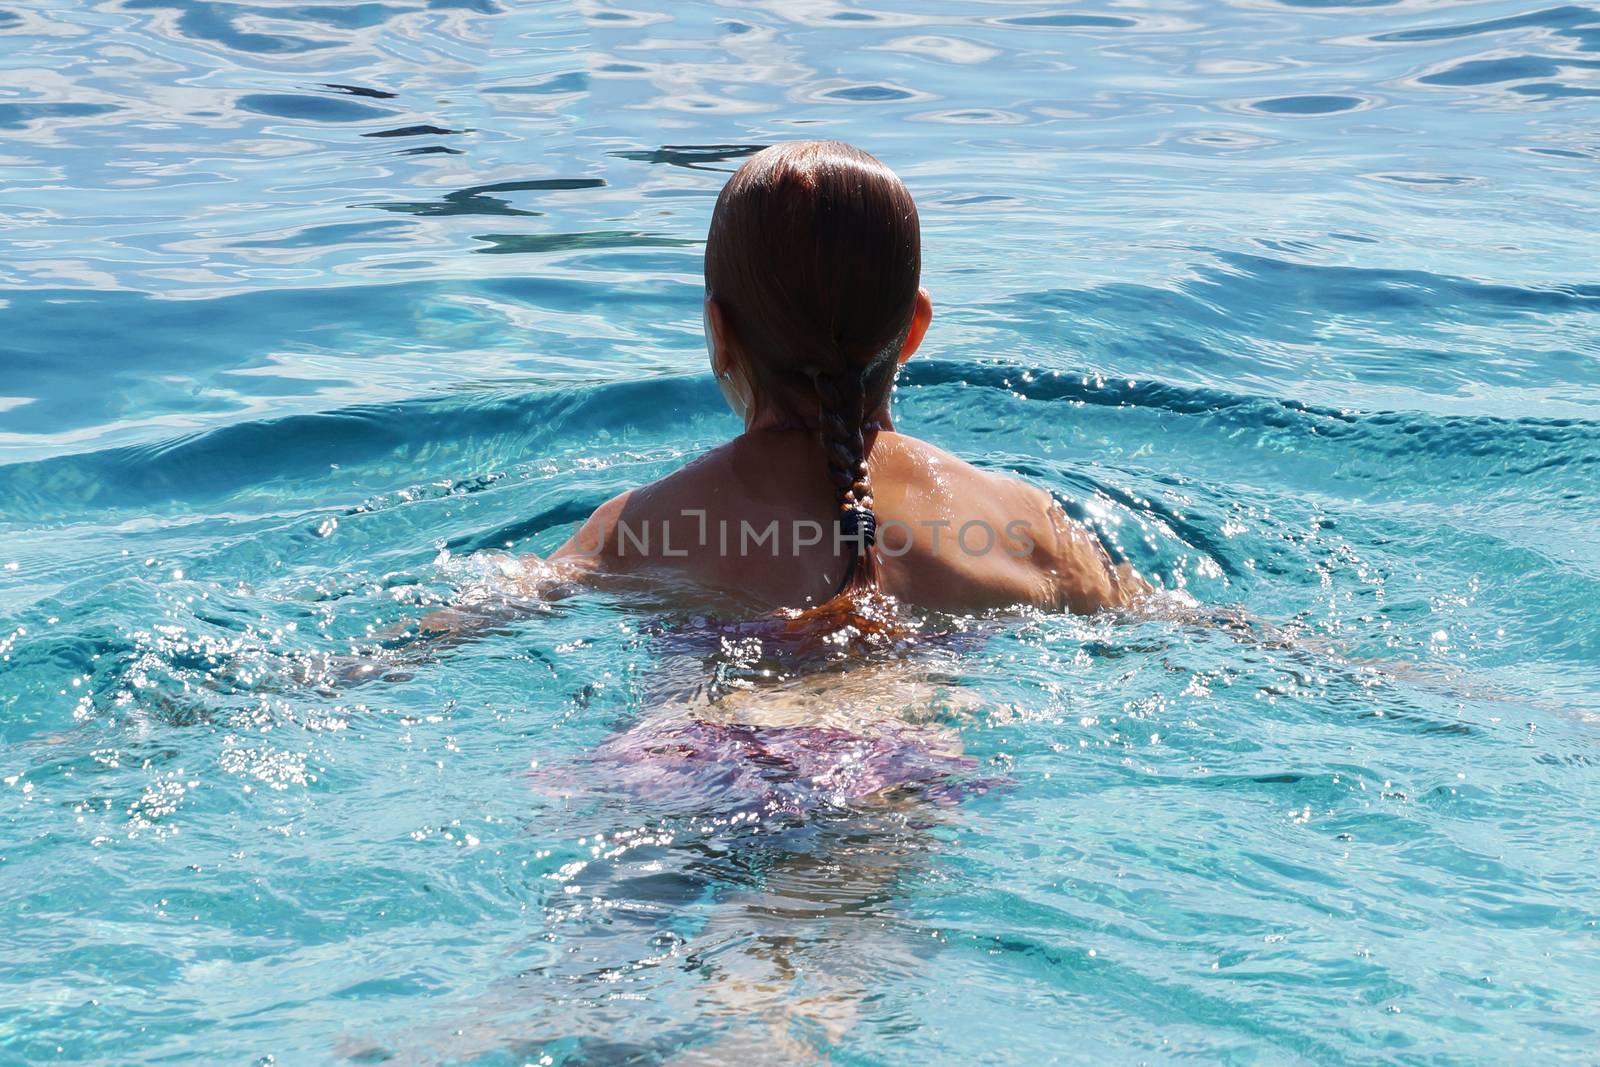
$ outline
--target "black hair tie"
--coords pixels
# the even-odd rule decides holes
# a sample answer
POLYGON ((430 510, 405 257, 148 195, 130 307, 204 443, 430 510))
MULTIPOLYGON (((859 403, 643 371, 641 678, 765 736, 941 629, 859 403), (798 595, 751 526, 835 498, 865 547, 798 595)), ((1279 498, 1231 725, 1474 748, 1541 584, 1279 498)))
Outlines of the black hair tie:
POLYGON ((855 539, 857 544, 857 550, 849 555, 843 576, 835 592, 836 597, 848 587, 856 571, 859 559, 876 543, 876 517, 872 510, 860 505, 855 505, 842 511, 838 520, 842 539, 855 539))
POLYGON ((839 525, 843 539, 853 539, 858 541, 858 553, 874 546, 876 538, 876 517, 872 510, 863 506, 856 505, 842 511, 839 518, 839 525))

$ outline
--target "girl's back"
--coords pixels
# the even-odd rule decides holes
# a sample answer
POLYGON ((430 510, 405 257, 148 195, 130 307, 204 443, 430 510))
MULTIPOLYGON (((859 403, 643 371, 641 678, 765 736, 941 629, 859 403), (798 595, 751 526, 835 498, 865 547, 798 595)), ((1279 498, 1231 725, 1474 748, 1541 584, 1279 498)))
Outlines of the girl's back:
MULTIPOLYGON (((815 606, 829 599, 838 587, 856 543, 836 536, 833 493, 815 433, 803 430, 770 430, 744 434, 659 481, 621 495, 601 507, 554 558, 580 561, 611 574, 648 575, 727 594, 766 608, 815 606)), ((1068 518, 1048 494, 1019 480, 981 470, 926 442, 894 432, 879 432, 871 447, 877 540, 876 590, 912 606, 952 613, 1022 605, 1086 613, 1127 603, 1143 582, 1112 565, 1097 540, 1068 518)))

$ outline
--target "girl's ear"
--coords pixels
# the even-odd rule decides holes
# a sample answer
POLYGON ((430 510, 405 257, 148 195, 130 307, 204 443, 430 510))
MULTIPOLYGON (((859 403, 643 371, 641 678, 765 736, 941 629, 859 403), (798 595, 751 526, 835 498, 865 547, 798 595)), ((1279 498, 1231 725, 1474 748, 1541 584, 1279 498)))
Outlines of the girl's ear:
POLYGON ((719 378, 731 369, 732 358, 727 339, 726 320, 718 303, 709 295, 705 298, 703 312, 703 322, 707 349, 713 372, 719 378))
POLYGON ((914 354, 924 337, 930 324, 932 316, 932 307, 931 300, 926 290, 919 287, 915 299, 915 306, 912 321, 897 359, 898 363, 903 364, 914 354))
POLYGON ((749 427, 755 414, 754 393, 732 344, 725 316, 717 302, 709 296, 705 299, 703 321, 711 366, 718 385, 731 409, 749 427))

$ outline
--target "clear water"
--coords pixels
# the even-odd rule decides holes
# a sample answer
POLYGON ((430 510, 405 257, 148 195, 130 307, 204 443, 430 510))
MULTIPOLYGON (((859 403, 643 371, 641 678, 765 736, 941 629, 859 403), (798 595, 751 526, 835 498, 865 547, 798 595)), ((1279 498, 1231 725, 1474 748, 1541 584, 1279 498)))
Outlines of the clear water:
POLYGON ((1003 1062, 1591 1060, 1600 1044, 1600 541, 1599 6, 1569 2, 908 3, 572 4, 0 0, 0 1037, 0 1061, 23 1062, 1003 1062), (715 190, 750 146, 821 134, 856 141, 897 168, 920 201, 937 323, 897 394, 904 428, 1051 486, 1144 571, 1251 622, 1026 618, 974 623, 965 641, 871 656, 850 673, 765 686, 757 698, 793 701, 830 678, 879 715, 960 745, 964 767, 886 800, 835 787, 860 753, 845 743, 765 807, 756 765, 680 790, 606 753, 740 661, 674 639, 673 620, 596 596, 534 609, 487 636, 359 687, 329 685, 328 655, 376 655, 385 629, 439 603, 493 596, 492 548, 547 552, 599 500, 669 469, 734 430, 703 365, 698 309, 701 242, 715 190))

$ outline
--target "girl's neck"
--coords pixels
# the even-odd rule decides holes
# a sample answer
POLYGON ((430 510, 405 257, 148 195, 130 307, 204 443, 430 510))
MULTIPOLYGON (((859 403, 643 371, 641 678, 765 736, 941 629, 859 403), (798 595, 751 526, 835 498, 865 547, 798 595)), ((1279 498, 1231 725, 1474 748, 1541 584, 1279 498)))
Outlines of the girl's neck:
MULTIPOLYGON (((819 428, 817 419, 799 417, 779 412, 762 412, 754 415, 747 421, 744 432, 748 434, 760 431, 788 431, 801 430, 816 432, 819 428)), ((867 432, 893 432, 894 428, 886 405, 862 425, 867 432)))

